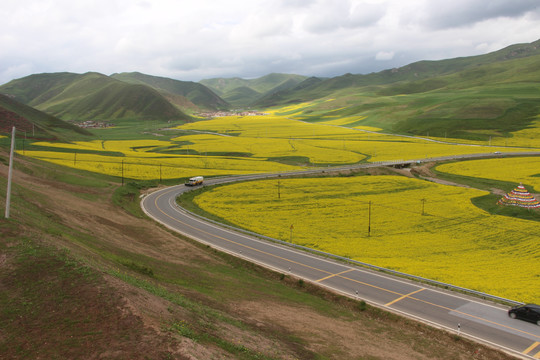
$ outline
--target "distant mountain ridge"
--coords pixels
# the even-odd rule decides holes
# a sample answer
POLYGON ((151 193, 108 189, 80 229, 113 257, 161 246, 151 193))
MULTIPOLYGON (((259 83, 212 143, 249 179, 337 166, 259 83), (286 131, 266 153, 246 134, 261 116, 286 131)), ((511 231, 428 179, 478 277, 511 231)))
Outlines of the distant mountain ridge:
POLYGON ((293 88, 277 92, 258 100, 253 106, 261 108, 278 107, 289 104, 300 103, 310 104, 295 112, 295 117, 307 121, 355 116, 361 119, 349 126, 373 126, 395 133, 415 135, 462 138, 476 140, 486 140, 497 137, 510 138, 513 132, 532 127, 540 114, 540 40, 531 43, 514 45, 483 55, 436 61, 421 61, 398 68, 365 75, 348 74, 324 80, 311 78, 293 88))
POLYGON ((133 72, 129 73, 111 74, 111 78, 132 84, 140 84, 150 86, 162 94, 171 102, 181 107, 200 107, 204 109, 218 110, 223 109, 227 109, 230 105, 210 89, 200 83, 176 80, 168 78, 143 74, 139 72, 133 72), (180 96, 188 100, 188 102, 179 99, 180 96))
POLYGON ((200 80, 200 83, 211 89, 225 100, 232 105, 239 107, 245 107, 250 106, 259 99, 279 91, 285 90, 293 88, 300 83, 308 78, 307 76, 291 74, 272 73, 255 79, 229 78, 217 78, 200 80))
MULTIPOLYGON (((431 61, 423 60, 398 68, 391 69, 369 74, 347 74, 318 81, 311 79, 309 84, 302 86, 286 89, 263 97, 252 105, 261 107, 275 106, 293 101, 307 101, 327 96, 339 90, 369 86, 379 86, 402 82, 416 82, 421 80, 438 78, 490 64, 498 63, 540 55, 540 40, 530 43, 512 45, 500 50, 486 54, 468 57, 431 61)), ((436 84, 433 80, 431 87, 436 84)))

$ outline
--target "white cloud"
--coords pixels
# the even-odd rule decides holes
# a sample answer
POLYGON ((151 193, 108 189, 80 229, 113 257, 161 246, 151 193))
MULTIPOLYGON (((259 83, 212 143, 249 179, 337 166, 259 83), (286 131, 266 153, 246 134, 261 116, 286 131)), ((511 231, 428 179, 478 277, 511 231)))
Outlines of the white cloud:
POLYGON ((378 60, 392 60, 394 57, 395 53, 392 51, 380 51, 376 54, 375 59, 378 60))
POLYGON ((540 3, 536 0, 457 0, 449 2, 444 0, 232 0, 219 2, 211 0, 150 0, 135 2, 128 0, 19 0, 6 2, 0 9, 0 84, 32 73, 61 71, 83 72, 96 71, 108 74, 125 71, 139 71, 150 74, 197 81, 203 78, 227 76, 254 77, 273 72, 283 72, 322 76, 335 76, 347 73, 366 73, 425 59, 437 59, 478 54, 495 50, 514 43, 536 41, 540 33, 540 3))

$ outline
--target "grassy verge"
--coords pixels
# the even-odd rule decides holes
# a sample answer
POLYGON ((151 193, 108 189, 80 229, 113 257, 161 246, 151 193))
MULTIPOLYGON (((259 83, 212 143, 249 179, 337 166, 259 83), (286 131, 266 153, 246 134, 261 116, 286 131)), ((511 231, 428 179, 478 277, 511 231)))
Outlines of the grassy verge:
MULTIPOLYGON (((363 302, 345 298, 293 277, 276 273, 170 233, 150 221, 135 216, 129 211, 111 210, 112 186, 91 188, 92 177, 79 186, 62 183, 57 179, 79 175, 70 169, 41 187, 35 185, 44 181, 40 167, 45 165, 33 161, 24 164, 31 174, 25 183, 19 173, 14 189, 12 220, 0 220, 0 353, 12 359, 49 358, 124 358, 181 359, 194 358, 280 359, 284 358, 327 359, 388 358, 375 343, 383 340, 392 353, 408 353, 404 360, 422 357, 464 359, 480 346, 471 342, 368 306, 363 302), (72 202, 74 194, 82 191, 99 194, 72 202), (57 208, 54 201, 58 195, 65 199, 57 208), (433 343, 420 339, 437 339, 433 343)), ((125 195, 122 200, 125 210, 139 205, 138 196, 125 195)), ((492 350, 482 348, 488 359, 506 359, 504 355, 492 350)), ((139 184, 130 190, 135 195, 143 185, 139 184)), ((0 187, 5 185, 5 179, 0 176, 0 187)))
POLYGON ((143 189, 157 186, 157 181, 156 183, 144 182, 129 182, 124 186, 118 187, 114 192, 112 198, 113 203, 122 208, 132 215, 140 218, 144 217, 144 213, 141 208, 139 204, 136 200, 140 198, 140 190, 143 189))

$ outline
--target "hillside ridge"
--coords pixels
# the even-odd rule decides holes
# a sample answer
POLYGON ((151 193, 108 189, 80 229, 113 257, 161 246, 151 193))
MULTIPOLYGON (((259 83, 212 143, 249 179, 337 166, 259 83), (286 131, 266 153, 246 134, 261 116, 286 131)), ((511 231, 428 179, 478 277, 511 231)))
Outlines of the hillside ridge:
POLYGON ((18 132, 24 132, 26 138, 31 139, 44 139, 66 141, 82 136, 87 137, 93 134, 79 127, 61 120, 58 118, 40 111, 34 108, 17 101, 12 97, 0 94, 0 133, 9 133, 14 126, 18 132))
POLYGON ((94 72, 89 72, 84 74, 60 73, 30 75, 24 78, 14 80, 0 87, 0 92, 12 96, 17 100, 42 111, 65 120, 75 121, 92 120, 111 120, 125 118, 140 120, 155 119, 165 121, 174 119, 175 120, 187 121, 189 117, 173 105, 153 88, 139 84, 131 84, 94 72))

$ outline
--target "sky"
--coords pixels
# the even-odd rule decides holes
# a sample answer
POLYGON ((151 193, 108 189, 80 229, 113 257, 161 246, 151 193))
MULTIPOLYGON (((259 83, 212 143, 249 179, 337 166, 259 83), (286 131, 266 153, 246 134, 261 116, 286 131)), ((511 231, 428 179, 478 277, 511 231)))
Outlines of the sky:
POLYGON ((0 84, 36 73, 65 72, 83 73, 93 71, 108 75, 115 73, 138 71, 146 74, 190 81, 221 77, 255 78, 272 73, 283 73, 325 77, 339 76, 347 73, 364 74, 402 66, 421 60, 435 60, 483 54, 517 43, 527 43, 540 39, 540 0, 189 0, 5 0, 0 6, 0 84))

